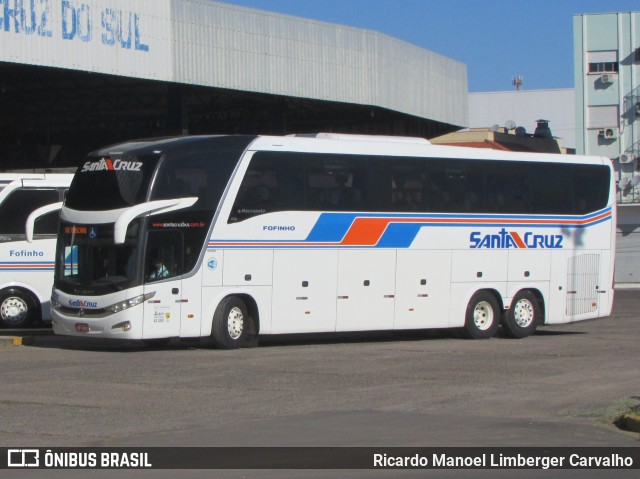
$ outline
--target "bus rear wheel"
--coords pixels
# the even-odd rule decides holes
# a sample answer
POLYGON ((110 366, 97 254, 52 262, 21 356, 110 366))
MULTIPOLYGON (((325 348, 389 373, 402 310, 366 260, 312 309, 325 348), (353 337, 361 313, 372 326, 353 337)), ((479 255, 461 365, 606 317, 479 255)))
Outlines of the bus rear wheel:
POLYGON ((492 337, 496 332, 499 325, 500 309, 497 301, 494 295, 486 291, 479 291, 470 300, 467 307, 463 334, 470 339, 487 339, 492 337))
POLYGON ((244 345, 247 338, 250 320, 248 314, 246 306, 243 300, 235 296, 230 296, 223 299, 214 313, 212 325, 212 338, 215 345, 220 348, 225 349, 236 349, 244 345))
POLYGON ((502 324, 506 334, 510 337, 515 338, 523 338, 529 336, 534 333, 540 320, 541 312, 537 298, 531 291, 521 291, 516 294, 513 300, 510 308, 504 318, 502 324))
POLYGON ((9 289, 0 293, 0 323, 7 328, 24 328, 29 326, 34 323, 38 315, 38 308, 36 303, 31 294, 19 289, 9 289))

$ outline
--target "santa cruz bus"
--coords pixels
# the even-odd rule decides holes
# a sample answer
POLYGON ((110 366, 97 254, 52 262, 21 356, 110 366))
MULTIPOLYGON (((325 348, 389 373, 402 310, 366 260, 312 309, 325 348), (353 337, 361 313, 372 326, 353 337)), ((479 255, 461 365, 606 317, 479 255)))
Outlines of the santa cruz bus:
POLYGON ((52 299, 54 332, 67 335, 148 340, 209 337, 222 349, 256 344, 257 336, 270 334, 444 328, 458 328, 471 338, 490 338, 501 325, 507 335, 520 338, 532 334, 538 326, 577 321, 611 314, 616 214, 612 165, 606 158, 518 153, 433 145, 420 139, 321 134, 310 137, 205 136, 129 142, 96 151, 78 168, 62 208, 52 299))
POLYGON ((54 203, 61 203, 72 179, 72 174, 45 173, 41 174, 29 173, 0 173, 0 323, 3 327, 14 328, 21 328, 31 325, 37 321, 50 319, 50 297, 53 280, 54 260, 59 212, 55 208, 47 213, 43 210, 31 233, 34 242, 27 242, 25 225, 30 214, 41 207, 54 203))

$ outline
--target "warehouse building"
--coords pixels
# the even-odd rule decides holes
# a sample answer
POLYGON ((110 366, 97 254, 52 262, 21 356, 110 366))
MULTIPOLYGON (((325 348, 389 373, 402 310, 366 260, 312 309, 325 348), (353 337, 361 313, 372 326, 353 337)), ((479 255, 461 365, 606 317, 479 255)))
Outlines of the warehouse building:
POLYGON ((321 131, 433 137, 467 126, 467 72, 464 64, 377 32, 203 0, 61 0, 7 1, 0 3, 0 169, 75 165, 88 150, 130 138, 181 134, 222 133, 282 134, 321 131))

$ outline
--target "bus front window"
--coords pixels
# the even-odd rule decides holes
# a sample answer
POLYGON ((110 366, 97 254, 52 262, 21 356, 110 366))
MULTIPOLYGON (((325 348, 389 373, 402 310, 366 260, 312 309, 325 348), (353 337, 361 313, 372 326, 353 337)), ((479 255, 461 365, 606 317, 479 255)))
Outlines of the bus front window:
POLYGON ((62 240, 59 246, 58 276, 63 289, 73 292, 80 290, 89 290, 96 294, 104 294, 130 287, 141 282, 141 277, 138 256, 138 248, 135 247, 140 221, 133 221, 129 227, 126 243, 115 245, 113 239, 113 225, 72 225, 64 223, 60 226, 62 240))

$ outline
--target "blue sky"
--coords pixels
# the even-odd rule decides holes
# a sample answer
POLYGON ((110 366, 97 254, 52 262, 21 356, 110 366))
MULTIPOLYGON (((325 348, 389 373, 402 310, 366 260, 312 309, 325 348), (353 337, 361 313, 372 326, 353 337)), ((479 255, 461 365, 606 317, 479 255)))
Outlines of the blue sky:
POLYGON ((462 62, 467 65, 469 92, 511 90, 513 76, 523 76, 525 90, 574 87, 573 68, 573 15, 583 13, 601 13, 623 11, 640 11, 640 1, 636 0, 225 0, 225 2, 282 13, 379 31, 462 62))

